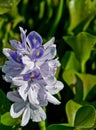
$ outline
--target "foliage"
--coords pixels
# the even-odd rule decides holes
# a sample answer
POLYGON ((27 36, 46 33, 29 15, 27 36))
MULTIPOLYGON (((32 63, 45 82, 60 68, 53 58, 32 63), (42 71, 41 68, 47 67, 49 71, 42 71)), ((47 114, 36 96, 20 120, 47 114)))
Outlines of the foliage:
MULTIPOLYGON (((65 86, 63 90, 56 96, 61 100, 61 106, 56 106, 49 104, 46 109, 47 117, 46 125, 48 130, 94 130, 96 127, 96 0, 37 0, 34 1, 30 0, 0 0, 0 66, 2 67, 5 61, 5 57, 2 53, 2 49, 7 47, 11 48, 9 42, 11 39, 15 39, 19 40, 20 39, 19 35, 19 31, 18 27, 20 26, 26 29, 26 27, 29 33, 32 29, 38 32, 43 37, 44 43, 52 37, 55 36, 55 43, 57 47, 57 55, 61 63, 61 67, 58 70, 56 77, 63 82, 65 86)), ((0 93, 0 130, 20 130, 18 129, 27 130, 39 130, 38 125, 31 122, 25 127, 21 128, 19 124, 20 119, 12 119, 9 113, 10 109, 10 104, 6 96, 7 91, 9 87, 7 83, 0 79, 0 88, 1 86, 0 93)), ((1 76, 3 75, 1 71, 1 76)))

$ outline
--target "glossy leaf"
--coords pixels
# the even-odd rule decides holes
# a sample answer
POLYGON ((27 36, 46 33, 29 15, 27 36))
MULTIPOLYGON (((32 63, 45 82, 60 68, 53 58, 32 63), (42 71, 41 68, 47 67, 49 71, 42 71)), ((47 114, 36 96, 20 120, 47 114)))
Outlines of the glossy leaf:
POLYGON ((69 100, 66 105, 66 112, 68 120, 68 123, 72 126, 74 126, 74 121, 77 110, 81 107, 81 105, 72 100, 69 100))
POLYGON ((84 66, 86 62, 90 56, 92 50, 96 42, 96 37, 88 33, 84 32, 80 32, 77 36, 65 36, 64 39, 73 50, 75 54, 76 57, 81 65, 81 70, 84 71, 84 66))
POLYGON ((53 124, 49 126, 48 125, 47 130, 74 130, 74 128, 69 126, 66 126, 62 124, 53 124))
POLYGON ((76 71, 75 70, 67 69, 69 70, 65 70, 63 74, 63 78, 66 83, 70 86, 74 85, 76 82, 76 76, 75 75, 76 71))
POLYGON ((14 126, 18 124, 20 122, 18 120, 14 118, 14 119, 11 117, 9 112, 4 113, 1 117, 1 122, 3 125, 10 126, 14 126))
POLYGON ((2 124, 0 124, 0 130, 17 130, 17 128, 13 128, 12 126, 6 126, 2 124))
POLYGON ((96 84, 96 76, 95 75, 87 74, 79 73, 73 70, 69 70, 71 69, 64 71, 63 76, 64 81, 70 86, 74 93, 76 97, 74 98, 78 98, 78 101, 83 100, 85 100, 87 96, 96 84))
POLYGON ((80 66, 79 62, 76 58, 74 52, 70 51, 67 51, 63 57, 61 63, 64 70, 67 70, 72 69, 78 71, 80 70, 80 66))
POLYGON ((94 0, 78 0, 80 1, 76 0, 68 0, 68 5, 70 16, 70 22, 69 31, 71 31, 75 28, 82 23, 84 23, 83 28, 86 28, 94 17, 96 13, 96 8, 94 2, 94 0))
POLYGON ((82 89, 84 89, 82 80, 80 78, 77 74, 79 74, 75 71, 70 69, 65 71, 64 70, 63 77, 64 81, 69 85, 73 92, 75 97, 74 97, 76 101, 82 101, 83 100, 84 90, 82 89))
POLYGON ((75 121, 74 123, 75 127, 82 128, 92 128, 93 127, 95 123, 96 115, 95 108, 94 107, 90 105, 85 105, 87 106, 84 106, 80 108, 79 109, 76 114, 75 121))
POLYGON ((2 114, 10 110, 10 105, 9 101, 6 97, 5 93, 0 89, 0 114, 2 114))
POLYGON ((83 74, 77 73, 77 75, 81 80, 83 87, 83 100, 85 100, 88 94, 96 84, 96 76, 95 75, 87 74, 83 74))

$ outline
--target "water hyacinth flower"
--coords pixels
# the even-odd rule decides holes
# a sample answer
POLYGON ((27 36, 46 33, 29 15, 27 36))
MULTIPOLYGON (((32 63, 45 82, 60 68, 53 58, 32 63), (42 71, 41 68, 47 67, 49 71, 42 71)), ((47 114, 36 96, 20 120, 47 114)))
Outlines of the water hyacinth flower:
POLYGON ((46 119, 46 115, 43 109, 39 106, 35 106, 29 103, 28 100, 25 101, 22 99, 17 91, 13 91, 15 92, 9 92, 7 93, 7 97, 10 101, 14 102, 11 106, 10 112, 12 117, 15 118, 17 118, 22 115, 21 126, 25 126, 29 121, 31 119, 33 120, 31 121, 38 122, 39 122, 46 119))
POLYGON ((46 106, 48 103, 48 101, 54 104, 60 104, 60 103, 56 98, 51 95, 53 95, 57 93, 63 88, 63 84, 59 81, 56 80, 56 78, 51 76, 52 77, 47 77, 46 75, 45 80, 42 76, 39 71, 40 70, 34 70, 30 72, 20 76, 16 77, 13 78, 13 84, 19 87, 18 90, 19 93, 23 99, 24 100, 26 100, 28 98, 30 102, 30 103, 34 103, 35 105, 39 105, 46 106))
POLYGON ((57 80, 55 76, 57 68, 60 66, 60 63, 57 57, 56 59, 56 46, 54 43, 55 39, 54 37, 50 39, 47 43, 43 44, 43 40, 42 38, 37 32, 33 31, 26 35, 27 31, 26 29, 24 32, 23 28, 20 27, 21 37, 21 42, 20 42, 16 40, 11 40, 10 42, 11 44, 14 48, 14 50, 8 49, 9 48, 3 49, 4 56, 5 55, 6 56, 8 60, 6 61, 4 67, 3 65, 2 70, 5 74, 4 78, 7 82, 11 82, 12 85, 17 88, 17 92, 13 92, 8 93, 8 96, 9 100, 16 102, 16 105, 12 105, 11 108, 10 112, 13 118, 14 117, 19 116, 23 114, 22 120, 23 124, 23 126, 25 121, 25 125, 27 124, 30 118, 29 117, 24 121, 26 113, 29 110, 31 114, 29 114, 33 121, 37 120, 38 121, 44 120, 45 118, 44 113, 41 107, 43 106, 47 106, 48 102, 52 103, 56 105, 60 104, 60 101, 55 98, 54 95, 58 93, 59 91, 63 89, 64 86, 62 82, 57 80), (14 100, 12 100, 11 96, 15 94, 18 94, 22 105, 15 100, 16 96, 17 95, 15 95, 14 100), (14 116, 15 111, 19 106, 20 108, 20 114, 18 114, 18 109, 16 112, 16 116, 14 116), (36 110, 38 114, 33 119, 32 114, 32 112, 34 116, 35 111, 36 110), (41 112, 41 116, 44 115, 42 116, 44 117, 39 117, 41 112))
POLYGON ((22 71, 23 67, 22 58, 21 60, 21 55, 17 53, 17 52, 10 49, 5 49, 4 47, 3 52, 5 56, 6 56, 8 60, 6 61, 4 67, 3 65, 2 70, 5 74, 4 78, 7 82, 11 82, 12 78, 16 76, 17 75, 19 75, 22 71))

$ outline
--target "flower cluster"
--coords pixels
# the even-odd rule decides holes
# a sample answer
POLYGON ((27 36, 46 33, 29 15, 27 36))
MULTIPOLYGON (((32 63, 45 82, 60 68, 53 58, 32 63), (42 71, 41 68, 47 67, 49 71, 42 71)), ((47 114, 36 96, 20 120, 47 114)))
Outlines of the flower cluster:
POLYGON ((21 37, 21 42, 20 42, 16 40, 11 40, 10 43, 14 50, 9 49, 4 47, 3 52, 5 56, 6 56, 8 60, 7 60, 2 68, 2 71, 6 74, 3 76, 6 81, 11 83, 11 88, 14 87, 16 88, 15 91, 8 92, 7 96, 9 100, 10 100, 15 103, 13 103, 10 110, 10 113, 13 118, 16 118, 22 115, 21 127, 25 125, 30 121, 28 120, 32 119, 32 121, 38 122, 46 119, 46 115, 43 109, 42 108, 43 106, 47 106, 48 102, 55 104, 60 104, 60 100, 59 102, 53 95, 58 93, 64 86, 62 83, 55 78, 55 74, 57 69, 60 65, 58 58, 55 58, 56 54, 56 46, 54 43, 55 39, 54 37, 46 43, 43 46, 43 42, 42 37, 36 32, 34 31, 30 32, 27 36, 26 33, 27 31, 20 27, 21 37))

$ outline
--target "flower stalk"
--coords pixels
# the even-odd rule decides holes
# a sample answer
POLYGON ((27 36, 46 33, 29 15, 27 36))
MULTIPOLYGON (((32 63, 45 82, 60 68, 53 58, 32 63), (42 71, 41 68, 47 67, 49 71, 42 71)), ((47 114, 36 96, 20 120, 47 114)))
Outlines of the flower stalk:
POLYGON ((40 130, 46 130, 46 125, 45 121, 40 122, 38 123, 40 130))

